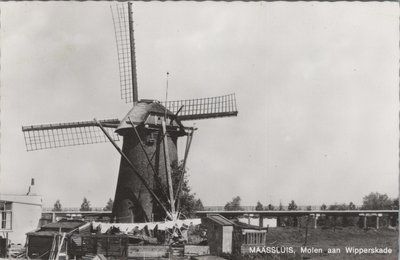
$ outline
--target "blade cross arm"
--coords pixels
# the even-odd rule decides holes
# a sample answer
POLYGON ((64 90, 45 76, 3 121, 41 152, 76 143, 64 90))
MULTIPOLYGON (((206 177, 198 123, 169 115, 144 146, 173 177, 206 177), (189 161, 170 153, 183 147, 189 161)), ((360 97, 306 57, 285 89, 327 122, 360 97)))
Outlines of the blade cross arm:
MULTIPOLYGON (((81 122, 60 123, 49 124, 35 125, 27 126, 23 126, 22 129, 23 132, 28 131, 42 130, 59 129, 71 128, 78 127, 97 126, 96 122, 94 121, 79 121, 81 122)), ((103 126, 107 125, 107 127, 115 127, 115 128, 120 124, 120 120, 116 119, 110 119, 106 120, 100 120, 103 126)))
POLYGON ((237 109, 236 102, 235 94, 229 94, 229 95, 206 98, 195 99, 187 100, 169 101, 163 103, 165 107, 169 110, 174 113, 183 106, 178 116, 179 120, 192 120, 223 117, 236 116, 238 113, 237 109))
POLYGON ((122 99, 127 103, 131 103, 137 101, 138 97, 136 69, 136 62, 135 47, 133 25, 131 4, 126 5, 125 3, 119 3, 111 6, 111 10, 114 26, 115 36, 117 48, 120 80, 121 99, 122 99))
MULTIPOLYGON (((80 145, 105 142, 107 141, 98 126, 94 121, 83 121, 79 122, 47 124, 27 126, 23 126, 22 129, 24 135, 27 151, 47 149, 60 147, 80 145)), ((120 121, 117 119, 113 119, 109 120, 104 120, 100 121, 107 127, 107 130, 115 141, 119 140, 119 136, 112 131, 118 126, 120 121)))

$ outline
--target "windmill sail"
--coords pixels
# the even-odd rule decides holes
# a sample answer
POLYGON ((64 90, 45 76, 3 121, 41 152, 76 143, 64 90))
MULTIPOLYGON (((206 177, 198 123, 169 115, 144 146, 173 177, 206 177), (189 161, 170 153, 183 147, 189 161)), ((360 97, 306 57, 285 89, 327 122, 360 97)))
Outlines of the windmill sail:
MULTIPOLYGON (((24 135, 27 151, 30 151, 62 147, 98 143, 106 142, 108 141, 106 137, 98 126, 96 122, 92 121, 85 121, 81 122, 62 123, 27 126, 23 126, 22 129, 24 135)), ((113 119, 109 120, 102 120, 100 121, 113 139, 118 142, 119 136, 113 132, 120 122, 118 119, 113 119)))
POLYGON ((135 102, 138 101, 137 81, 136 70, 136 62, 135 47, 133 25, 131 6, 131 2, 127 4, 123 3, 121 4, 116 4, 111 6, 112 15, 114 26, 118 56, 118 60, 120 75, 120 80, 121 98, 127 103, 135 102))
POLYGON ((238 114, 236 103, 236 99, 235 94, 230 94, 228 95, 205 98, 186 100, 170 101, 162 103, 167 109, 174 113, 178 112, 178 111, 183 105, 183 108, 179 112, 178 116, 180 120, 193 120, 224 117, 235 116, 238 114))

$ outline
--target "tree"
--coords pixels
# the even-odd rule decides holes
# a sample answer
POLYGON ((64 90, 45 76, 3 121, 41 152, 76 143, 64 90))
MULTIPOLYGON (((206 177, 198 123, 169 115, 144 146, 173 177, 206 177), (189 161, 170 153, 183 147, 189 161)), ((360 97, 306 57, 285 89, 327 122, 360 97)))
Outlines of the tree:
POLYGON ((310 205, 308 206, 307 206, 306 210, 309 211, 313 210, 312 209, 312 206, 310 205))
MULTIPOLYGON (((358 217, 343 215, 345 216, 340 216, 332 218, 330 218, 328 217, 327 223, 329 223, 333 225, 352 226, 357 222, 358 218, 358 217)), ((334 205, 330 205, 328 209, 331 210, 354 210, 356 209, 355 205, 351 202, 347 205, 344 203, 340 204, 336 203, 334 205)))
POLYGON ((200 211, 204 210, 204 207, 202 202, 201 199, 197 199, 195 202, 194 207, 195 211, 200 211))
POLYGON ((279 207, 279 211, 282 211, 283 209, 282 201, 281 203, 280 201, 279 207))
POLYGON ((393 198, 393 203, 392 208, 396 210, 400 209, 399 208, 399 200, 400 199, 396 198, 394 200, 393 198))
POLYGON ((381 194, 377 192, 373 193, 373 192, 363 198, 363 203, 362 208, 364 209, 373 210, 392 209, 393 203, 393 201, 385 194, 381 194))
POLYGON ((62 211, 62 206, 60 202, 60 200, 57 200, 55 203, 52 211, 62 211))
POLYGON ((271 204, 268 205, 268 210, 272 210, 270 211, 274 210, 274 206, 271 204))
POLYGON ((192 192, 188 182, 188 176, 185 171, 188 169, 183 169, 183 161, 179 162, 179 164, 177 161, 172 164, 172 178, 174 194, 176 197, 179 187, 179 183, 181 179, 182 174, 184 174, 180 189, 179 203, 179 210, 181 214, 188 218, 195 217, 195 212, 198 211, 205 210, 201 200, 196 198, 196 193, 192 192))
POLYGON ((327 208, 326 204, 322 204, 320 208, 322 210, 326 210, 327 208))
POLYGON ((289 204, 288 206, 288 210, 297 210, 297 206, 295 202, 294 201, 293 199, 289 204))
POLYGON ((255 209, 257 211, 262 211, 264 208, 263 204, 259 201, 258 201, 256 206, 255 209))
MULTIPOLYGON (((289 226, 297 226, 298 222, 297 219, 298 221, 297 217, 293 217, 291 216, 286 218, 286 225, 289 226)), ((291 211, 297 210, 297 206, 295 202, 294 201, 293 199, 289 204, 288 206, 288 210, 291 211)))
MULTIPOLYGON (((183 161, 173 161, 171 165, 171 175, 173 192, 175 199, 179 190, 179 198, 175 202, 175 209, 178 209, 179 204, 179 211, 184 217, 188 218, 195 217, 195 212, 197 211, 204 210, 204 208, 201 200, 196 198, 196 193, 192 192, 190 187, 188 181, 187 169, 183 167, 183 161)), ((155 186, 154 193, 159 197, 161 202, 166 209, 171 209, 169 199, 168 188, 166 184, 165 185, 159 176, 155 176, 155 186)), ((165 212, 162 208, 158 203, 154 202, 153 211, 155 221, 159 221, 165 219, 165 212)))
POLYGON ((347 210, 348 208, 348 206, 347 205, 343 203, 344 204, 339 204, 335 203, 334 205, 331 205, 327 208, 330 210, 347 210))
POLYGON ((243 209, 240 204, 241 203, 241 199, 240 196, 237 196, 233 198, 231 202, 226 203, 225 207, 224 208, 225 210, 230 211, 243 210, 243 209))
POLYGON ((185 217, 190 218, 195 217, 195 212, 198 211, 204 210, 204 208, 201 200, 195 198, 195 193, 191 193, 185 192, 181 195, 180 200, 180 213, 184 215, 185 217))
POLYGON ((105 211, 112 211, 113 205, 113 200, 110 198, 107 203, 105 207, 102 209, 105 211))
POLYGON ((80 211, 91 211, 90 202, 90 200, 89 202, 85 196, 84 198, 80 208, 80 211))

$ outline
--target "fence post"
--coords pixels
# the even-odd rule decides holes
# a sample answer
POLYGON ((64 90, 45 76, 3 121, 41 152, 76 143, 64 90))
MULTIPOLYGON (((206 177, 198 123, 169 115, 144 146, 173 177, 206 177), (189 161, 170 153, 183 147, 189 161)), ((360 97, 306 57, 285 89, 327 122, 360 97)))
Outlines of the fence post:
POLYGON ((376 219, 376 229, 379 229, 379 214, 377 214, 376 219))
POLYGON ((317 224, 318 216, 316 213, 314 216, 314 229, 317 229, 317 224))
POLYGON ((259 215, 259 227, 263 227, 263 216, 261 215, 259 215))
POLYGON ((363 220, 364 224, 363 222, 364 225, 363 226, 365 230, 367 227, 367 214, 364 214, 364 219, 363 220))

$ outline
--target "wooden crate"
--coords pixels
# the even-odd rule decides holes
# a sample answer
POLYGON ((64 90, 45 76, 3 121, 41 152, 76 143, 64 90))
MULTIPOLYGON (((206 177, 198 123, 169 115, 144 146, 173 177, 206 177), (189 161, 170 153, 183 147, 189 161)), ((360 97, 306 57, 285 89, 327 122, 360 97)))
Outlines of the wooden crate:
POLYGON ((184 248, 184 255, 187 256, 192 256, 209 255, 210 253, 210 249, 208 245, 207 246, 191 245, 185 245, 184 248))
POLYGON ((161 257, 168 257, 170 253, 170 249, 169 246, 159 245, 129 245, 128 247, 128 251, 127 256, 130 257, 156 257, 154 258, 161 257))

